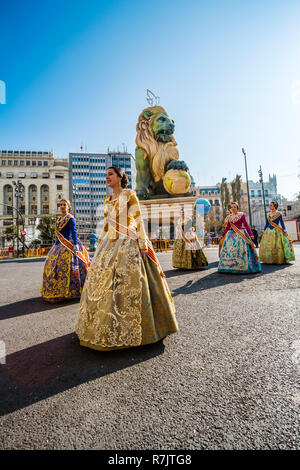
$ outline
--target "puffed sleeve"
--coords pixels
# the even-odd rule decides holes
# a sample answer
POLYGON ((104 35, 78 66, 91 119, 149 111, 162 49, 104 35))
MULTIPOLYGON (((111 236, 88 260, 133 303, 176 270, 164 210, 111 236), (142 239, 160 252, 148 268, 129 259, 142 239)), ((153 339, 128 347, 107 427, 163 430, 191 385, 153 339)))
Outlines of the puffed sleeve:
POLYGON ((230 228, 230 222, 228 219, 225 230, 221 233, 221 237, 224 237, 230 228))
POLYGON ((283 220, 282 213, 279 218, 279 221, 284 231, 286 232, 286 228, 283 220))
POLYGON ((77 249, 78 249, 78 239, 76 227, 76 223, 74 218, 71 218, 69 221, 70 227, 70 231, 73 242, 74 248, 77 249))
POLYGON ((250 237, 253 237, 253 234, 247 221, 246 218, 245 214, 243 213, 242 217, 242 221, 244 226, 250 237))
POLYGON ((103 227, 101 232, 98 238, 97 244, 100 244, 105 235, 108 231, 108 223, 107 219, 108 215, 108 205, 107 205, 104 200, 104 212, 103 227))
POLYGON ((147 248, 147 238, 145 230, 144 223, 142 218, 141 213, 139 202, 135 192, 131 190, 128 203, 128 216, 134 218, 136 223, 136 227, 138 239, 139 248, 142 250, 146 250, 147 248))

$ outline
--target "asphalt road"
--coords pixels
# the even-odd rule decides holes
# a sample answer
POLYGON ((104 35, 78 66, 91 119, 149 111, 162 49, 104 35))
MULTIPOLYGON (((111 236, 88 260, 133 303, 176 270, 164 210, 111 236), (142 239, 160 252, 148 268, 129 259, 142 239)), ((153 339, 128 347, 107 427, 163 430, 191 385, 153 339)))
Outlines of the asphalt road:
POLYGON ((81 347, 74 332, 78 301, 51 306, 42 302, 39 291, 44 262, 22 262, 0 263, 0 339, 6 346, 6 363, 0 369, 0 449, 276 449, 300 449, 300 246, 296 246, 296 263, 282 266, 263 266, 263 273, 256 275, 230 275, 217 272, 217 249, 208 249, 209 268, 198 271, 178 271, 171 268, 171 253, 159 254, 175 302, 180 331, 157 344, 113 352, 98 352, 81 347))

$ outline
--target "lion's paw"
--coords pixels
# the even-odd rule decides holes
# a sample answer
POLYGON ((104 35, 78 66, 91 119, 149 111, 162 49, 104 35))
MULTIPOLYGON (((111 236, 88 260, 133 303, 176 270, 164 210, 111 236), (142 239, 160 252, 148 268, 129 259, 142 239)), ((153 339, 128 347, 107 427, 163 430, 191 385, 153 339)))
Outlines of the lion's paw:
POLYGON ((182 170, 188 172, 189 170, 188 166, 187 165, 184 161, 174 160, 168 164, 166 169, 167 171, 171 169, 182 170))

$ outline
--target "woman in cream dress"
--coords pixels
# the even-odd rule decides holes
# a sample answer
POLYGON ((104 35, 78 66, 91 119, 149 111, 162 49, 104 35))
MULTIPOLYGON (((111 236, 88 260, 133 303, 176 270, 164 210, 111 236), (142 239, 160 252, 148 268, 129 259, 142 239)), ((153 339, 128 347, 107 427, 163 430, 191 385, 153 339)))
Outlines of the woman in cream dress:
POLYGON ((151 244, 146 236, 138 200, 134 191, 126 188, 128 179, 123 170, 117 167, 109 167, 106 173, 106 180, 109 187, 113 189, 113 194, 104 199, 104 224, 95 255, 89 270, 85 285, 82 293, 78 317, 75 330, 80 340, 81 345, 94 349, 104 351, 131 347, 154 343, 168 335, 177 332, 178 328, 175 316, 175 307, 164 276, 151 244))

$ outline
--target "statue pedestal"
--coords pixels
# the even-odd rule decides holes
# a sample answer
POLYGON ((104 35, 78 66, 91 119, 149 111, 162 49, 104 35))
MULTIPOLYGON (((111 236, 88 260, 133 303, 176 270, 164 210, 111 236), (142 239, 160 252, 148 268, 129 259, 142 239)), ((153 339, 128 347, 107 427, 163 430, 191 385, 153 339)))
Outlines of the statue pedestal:
POLYGON ((194 216, 194 209, 195 203, 198 197, 194 196, 190 197, 183 197, 165 198, 144 200, 140 200, 141 213, 144 221, 146 232, 148 232, 148 236, 151 240, 160 239, 175 239, 175 228, 183 214, 184 219, 194 216))

